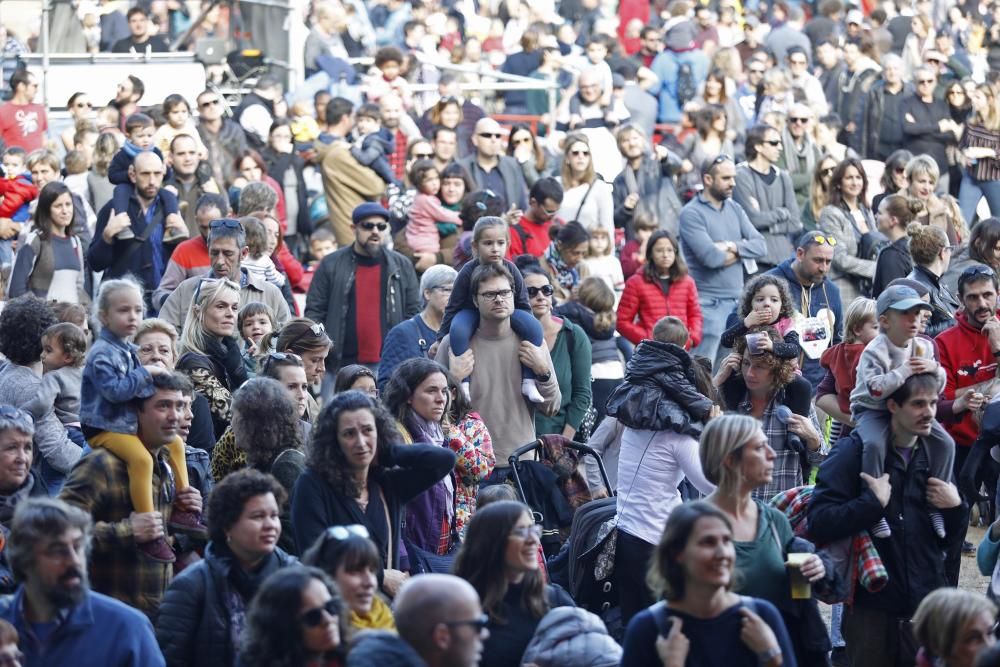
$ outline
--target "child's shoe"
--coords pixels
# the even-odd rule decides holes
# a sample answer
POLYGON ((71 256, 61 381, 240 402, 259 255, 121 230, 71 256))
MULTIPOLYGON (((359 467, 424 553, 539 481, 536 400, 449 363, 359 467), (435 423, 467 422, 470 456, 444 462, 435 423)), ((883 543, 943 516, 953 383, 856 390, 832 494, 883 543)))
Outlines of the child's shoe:
POLYGON ((883 517, 873 525, 870 531, 873 537, 882 538, 887 538, 891 536, 891 530, 885 518, 883 517))
POLYGON ((152 541, 138 544, 137 547, 140 552, 147 557, 157 562, 164 563, 172 563, 176 561, 176 557, 173 551, 162 536, 152 541))
POLYGON ((202 520, 200 513, 179 510, 175 507, 172 512, 170 520, 168 524, 171 529, 188 535, 194 537, 207 538, 207 527, 202 520))

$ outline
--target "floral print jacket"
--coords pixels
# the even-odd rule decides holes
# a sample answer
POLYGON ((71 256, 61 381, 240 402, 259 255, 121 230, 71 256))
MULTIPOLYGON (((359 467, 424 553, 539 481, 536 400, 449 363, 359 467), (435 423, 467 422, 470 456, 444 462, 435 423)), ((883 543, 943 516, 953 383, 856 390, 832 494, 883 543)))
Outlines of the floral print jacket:
POLYGON ((456 528, 461 539, 464 540, 466 527, 476 508, 476 498, 480 483, 492 473, 496 462, 491 437, 485 424, 477 412, 469 412, 456 424, 443 424, 446 445, 458 455, 454 472, 455 476, 456 528))

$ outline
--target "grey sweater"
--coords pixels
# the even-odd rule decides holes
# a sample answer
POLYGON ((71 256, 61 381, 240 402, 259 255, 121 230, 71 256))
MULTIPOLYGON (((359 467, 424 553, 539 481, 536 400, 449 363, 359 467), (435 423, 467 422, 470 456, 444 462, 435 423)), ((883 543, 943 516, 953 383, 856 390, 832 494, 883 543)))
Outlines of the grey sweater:
POLYGON ((25 407, 32 415, 43 415, 50 409, 54 409, 56 417, 64 425, 80 426, 80 399, 82 380, 83 366, 78 367, 66 367, 44 373, 37 394, 25 407))
POLYGON ((775 267, 790 257, 794 250, 792 238, 802 232, 803 227, 792 181, 788 171, 771 166, 771 174, 773 178, 770 183, 747 163, 741 163, 736 170, 736 181, 733 199, 742 206, 752 224, 763 236, 767 245, 767 252, 760 262, 775 267))
MULTIPOLYGON (((34 419, 35 433, 33 441, 37 450, 46 461, 59 472, 68 473, 80 457, 82 452, 81 448, 70 440, 65 429, 56 416, 54 411, 50 409, 39 417, 34 419)), ((0 403, 26 408, 28 402, 37 395, 41 385, 41 379, 29 368, 6 362, 0 370, 0 403)))
MULTIPOLYGON (((857 380, 850 397, 852 411, 857 407, 876 410, 885 410, 885 401, 894 392, 901 387, 913 373, 908 363, 909 359, 917 357, 934 360, 935 356, 934 344, 929 339, 915 337, 904 347, 899 347, 892 343, 883 332, 868 343, 861 355, 857 372, 857 380)), ((936 374, 939 380, 939 392, 944 390, 946 379, 945 371, 939 364, 936 374)))

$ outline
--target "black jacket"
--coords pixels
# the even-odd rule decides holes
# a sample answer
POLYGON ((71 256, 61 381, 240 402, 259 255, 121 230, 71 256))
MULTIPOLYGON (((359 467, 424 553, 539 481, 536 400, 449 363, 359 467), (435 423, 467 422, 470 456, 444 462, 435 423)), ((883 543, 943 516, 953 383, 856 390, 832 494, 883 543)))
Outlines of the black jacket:
POLYGON ((947 537, 943 541, 935 535, 930 519, 926 493, 929 465, 925 447, 918 443, 909 465, 891 448, 886 458, 885 471, 889 474, 892 491, 888 506, 883 509, 877 498, 860 477, 862 450, 861 438, 855 433, 838 441, 829 456, 819 469, 815 487, 807 512, 810 537, 818 544, 827 544, 868 529, 884 515, 892 530, 891 538, 872 540, 888 572, 888 585, 878 593, 871 593, 859 585, 855 590, 855 603, 859 607, 884 611, 898 618, 911 618, 921 600, 933 590, 948 585, 945 572, 944 554, 956 540, 962 540, 965 533, 964 521, 967 515, 965 502, 955 508, 940 511, 945 520, 947 537))
POLYGON ((637 347, 626 367, 625 381, 612 392, 607 403, 607 413, 629 428, 656 431, 670 430, 699 438, 704 420, 712 406, 712 401, 697 391, 691 356, 677 345, 644 339, 637 347))
POLYGON ((903 147, 902 118, 900 113, 901 101, 914 92, 911 84, 905 82, 902 89, 898 94, 887 93, 885 80, 880 78, 870 88, 865 98, 861 124, 862 142, 860 154, 866 158, 884 160, 894 150, 903 147))
POLYGON ((922 102, 915 94, 904 99, 901 103, 901 117, 906 146, 914 155, 926 154, 933 158, 942 174, 948 173, 949 166, 945 146, 958 144, 958 140, 953 133, 940 131, 939 121, 951 118, 950 109, 946 102, 935 98, 930 104, 922 102))
POLYGON ((629 193, 625 171, 631 168, 627 164, 613 181, 614 227, 623 228, 628 239, 635 238, 632 223, 637 210, 652 213, 662 229, 668 229, 676 238, 678 231, 681 203, 674 184, 673 176, 680 168, 683 159, 672 151, 668 151, 667 157, 660 161, 649 155, 643 157, 636 174, 637 193, 641 200, 634 209, 628 209, 623 205, 629 193))
POLYGON ((955 316, 960 307, 957 297, 941 283, 940 277, 934 276, 932 272, 916 264, 907 277, 925 285, 929 291, 930 297, 930 303, 933 309, 930 321, 925 332, 926 336, 935 337, 940 333, 956 324, 955 316))
POLYGON ((909 250, 909 236, 905 236, 886 246, 879 252, 872 284, 871 293, 874 299, 895 279, 906 277, 913 269, 913 262, 909 250))

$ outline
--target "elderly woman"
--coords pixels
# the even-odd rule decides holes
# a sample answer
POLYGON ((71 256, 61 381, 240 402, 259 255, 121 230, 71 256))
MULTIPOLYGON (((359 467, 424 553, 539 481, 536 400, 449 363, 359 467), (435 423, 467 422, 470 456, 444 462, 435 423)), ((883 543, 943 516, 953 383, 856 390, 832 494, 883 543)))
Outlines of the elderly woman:
POLYGON ((956 324, 955 316, 960 306, 958 298, 943 284, 941 279, 951 260, 953 248, 943 230, 937 226, 913 224, 909 229, 909 251, 913 259, 914 267, 907 277, 917 281, 926 287, 932 309, 930 319, 924 332, 928 336, 933 337, 956 324))
MULTIPOLYGON (((28 497, 49 496, 45 486, 32 471, 34 424, 30 415, 26 412, 10 405, 0 405, 0 528, 7 536, 16 505, 28 497)), ((0 551, 0 593, 9 594, 14 592, 16 585, 5 551, 0 551)))
POLYGON ((997 611, 996 604, 981 594, 970 591, 951 588, 942 588, 932 592, 922 600, 913 617, 913 633, 921 647, 917 657, 917 667, 975 667, 978 654, 996 643, 995 626, 997 611))
POLYGON ((557 214, 562 220, 579 222, 586 230, 599 226, 606 229, 610 238, 614 238, 614 206, 611 186, 596 172, 589 139, 585 135, 578 133, 571 133, 564 140, 564 152, 560 180, 564 190, 563 200, 557 214))
POLYGON ((157 640, 169 665, 208 666, 234 665, 245 626, 248 607, 264 580, 277 571, 295 563, 295 559, 277 547, 282 531, 279 513, 287 494, 275 478, 255 470, 242 470, 231 475, 216 485, 208 500, 209 543, 205 550, 204 559, 186 569, 172 581, 159 608, 156 625, 157 640))
POLYGON ((967 241, 969 233, 957 201, 949 195, 936 195, 935 191, 940 175, 938 166, 932 158, 926 155, 918 155, 907 164, 905 174, 908 181, 908 195, 917 199, 924 205, 924 211, 916 217, 919 222, 936 226, 946 232, 950 244, 959 245, 967 241))
POLYGON ((875 259, 872 254, 877 233, 874 217, 866 202, 868 183, 867 176, 860 160, 848 157, 837 166, 832 176, 827 204, 821 211, 818 224, 820 230, 836 241, 829 277, 840 289, 842 303, 850 303, 857 296, 870 294, 870 282, 874 275, 875 259))
POLYGON ((788 520, 781 511, 752 496, 754 489, 772 482, 775 454, 756 419, 740 415, 724 415, 710 422, 701 435, 699 455, 704 475, 718 487, 706 500, 724 513, 731 524, 736 551, 735 566, 743 577, 735 589, 740 593, 767 600, 778 608, 792 639, 798 663, 802 665, 825 664, 831 645, 814 599, 799 603, 790 597, 790 575, 786 566, 787 554, 794 552, 812 553, 801 566, 801 573, 812 583, 825 586, 826 568, 822 559, 816 555, 812 544, 794 536, 788 520))

